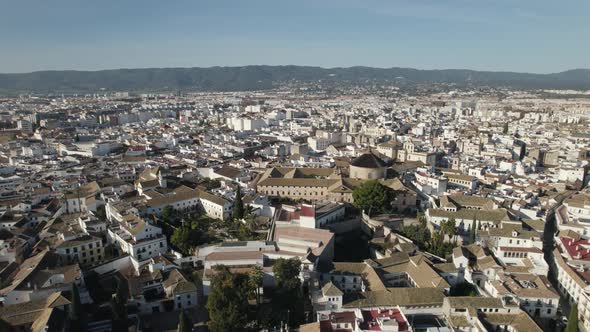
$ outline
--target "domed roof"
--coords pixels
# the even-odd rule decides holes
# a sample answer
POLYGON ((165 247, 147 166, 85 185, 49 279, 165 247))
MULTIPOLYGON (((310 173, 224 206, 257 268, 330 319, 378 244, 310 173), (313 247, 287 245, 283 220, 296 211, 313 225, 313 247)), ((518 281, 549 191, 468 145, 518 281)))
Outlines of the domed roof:
POLYGON ((381 168, 386 167, 386 164, 382 159, 370 152, 366 153, 365 153, 351 161, 350 165, 353 166, 365 168, 381 168))

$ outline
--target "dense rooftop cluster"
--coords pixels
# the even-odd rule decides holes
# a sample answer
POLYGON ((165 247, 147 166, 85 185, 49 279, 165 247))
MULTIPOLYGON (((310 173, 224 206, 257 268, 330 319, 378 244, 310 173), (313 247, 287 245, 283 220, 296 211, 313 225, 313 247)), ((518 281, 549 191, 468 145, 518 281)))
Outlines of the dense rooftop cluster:
POLYGON ((0 323, 24 331, 126 330, 147 331, 174 330, 179 322, 207 323, 214 332, 238 319, 238 327, 251 330, 352 331, 549 331, 563 326, 570 311, 579 318, 579 329, 590 332, 590 100, 577 93, 566 99, 568 92, 524 91, 496 88, 407 91, 393 86, 325 88, 321 82, 298 85, 294 81, 264 92, 228 93, 50 95, 0 99, 0 323), (241 301, 237 306, 217 307, 211 301, 241 301), (244 288, 230 294, 229 286, 244 288), (247 308, 235 315, 225 311, 247 308))

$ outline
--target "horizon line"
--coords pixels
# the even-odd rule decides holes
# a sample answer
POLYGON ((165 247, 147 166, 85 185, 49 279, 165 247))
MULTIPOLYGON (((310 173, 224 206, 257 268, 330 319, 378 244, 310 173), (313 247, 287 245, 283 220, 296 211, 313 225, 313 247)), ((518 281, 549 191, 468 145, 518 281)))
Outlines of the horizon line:
POLYGON ((400 69, 423 71, 470 71, 477 72, 500 73, 530 74, 533 75, 549 75, 581 70, 586 70, 590 71, 590 68, 575 68, 558 71, 538 73, 540 72, 535 72, 504 70, 485 70, 461 68, 424 69, 409 67, 386 67, 359 65, 330 67, 318 65, 309 65, 287 64, 276 65, 254 64, 246 65, 226 65, 204 66, 192 66, 188 67, 184 66, 144 67, 137 67, 135 68, 127 67, 96 69, 47 69, 18 72, 0 72, 0 75, 23 75, 48 72, 72 72, 91 73, 108 71, 127 70, 143 70, 166 69, 203 69, 226 68, 261 67, 308 67, 329 70, 360 68, 379 69, 383 70, 400 69))

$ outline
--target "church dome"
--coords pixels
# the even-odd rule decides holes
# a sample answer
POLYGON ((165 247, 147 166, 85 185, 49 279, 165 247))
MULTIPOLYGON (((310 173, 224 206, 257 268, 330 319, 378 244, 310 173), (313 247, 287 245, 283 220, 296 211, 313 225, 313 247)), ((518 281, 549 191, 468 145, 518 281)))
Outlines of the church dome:
POLYGON ((351 161, 350 165, 357 167, 368 168, 381 168, 386 167, 386 164, 382 159, 370 152, 369 153, 365 153, 351 161))

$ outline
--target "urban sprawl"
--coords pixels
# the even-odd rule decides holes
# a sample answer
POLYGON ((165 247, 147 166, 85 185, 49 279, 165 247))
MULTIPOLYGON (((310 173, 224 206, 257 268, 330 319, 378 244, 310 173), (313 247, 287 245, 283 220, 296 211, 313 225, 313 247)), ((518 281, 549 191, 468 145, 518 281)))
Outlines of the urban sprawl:
POLYGON ((516 331, 560 331, 569 325, 590 332, 590 95, 584 92, 461 87, 436 85, 410 89, 382 84, 335 87, 289 82, 268 91, 147 93, 105 92, 90 94, 25 95, 0 98, 0 330, 5 331, 322 331, 516 331))

